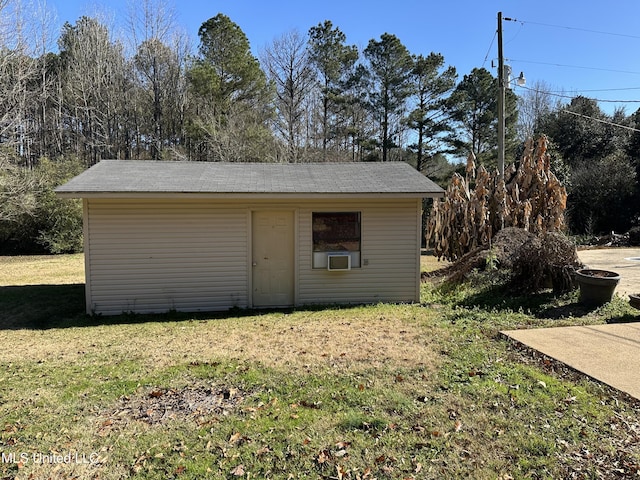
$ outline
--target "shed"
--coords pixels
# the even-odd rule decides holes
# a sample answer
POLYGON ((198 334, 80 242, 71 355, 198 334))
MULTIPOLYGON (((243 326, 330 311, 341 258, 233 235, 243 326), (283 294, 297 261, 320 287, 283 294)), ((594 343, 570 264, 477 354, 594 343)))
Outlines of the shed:
POLYGON ((314 304, 346 304, 419 301, 422 198, 443 196, 444 190, 404 162, 281 164, 104 160, 55 190, 60 197, 83 199, 87 313, 118 314, 123 312, 210 311, 240 308, 284 307, 314 304))

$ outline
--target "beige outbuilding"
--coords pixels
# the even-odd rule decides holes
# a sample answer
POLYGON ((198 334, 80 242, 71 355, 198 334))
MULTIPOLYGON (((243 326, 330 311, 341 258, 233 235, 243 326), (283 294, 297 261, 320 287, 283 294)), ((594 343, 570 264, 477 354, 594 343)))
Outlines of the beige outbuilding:
POLYGON ((346 304, 419 301, 422 198, 443 196, 443 189, 405 163, 340 163, 284 164, 130 161, 105 160, 98 163, 56 190, 61 197, 83 199, 87 313, 110 315, 124 312, 209 311, 237 308, 287 307, 314 304, 346 304))

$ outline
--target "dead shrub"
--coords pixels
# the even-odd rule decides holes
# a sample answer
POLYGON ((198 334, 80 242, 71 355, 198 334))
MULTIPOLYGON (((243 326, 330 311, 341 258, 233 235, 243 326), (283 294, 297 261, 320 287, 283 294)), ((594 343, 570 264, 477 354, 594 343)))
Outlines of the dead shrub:
POLYGON ((519 293, 532 293, 551 287, 555 293, 563 293, 573 289, 573 271, 581 266, 574 243, 563 234, 553 232, 538 236, 519 228, 508 227, 502 230, 494 237, 491 246, 480 247, 466 254, 450 266, 426 275, 426 277, 437 277, 448 283, 460 283, 468 279, 473 272, 480 272, 486 283, 492 283, 498 277, 504 278, 507 289, 519 293))
POLYGON ((576 248, 573 242, 564 235, 556 232, 552 232, 539 237, 530 238, 520 248, 513 264, 510 285, 516 290, 523 292, 534 292, 551 287, 556 295, 570 291, 574 288, 573 281, 573 272, 582 265, 578 258, 576 248))

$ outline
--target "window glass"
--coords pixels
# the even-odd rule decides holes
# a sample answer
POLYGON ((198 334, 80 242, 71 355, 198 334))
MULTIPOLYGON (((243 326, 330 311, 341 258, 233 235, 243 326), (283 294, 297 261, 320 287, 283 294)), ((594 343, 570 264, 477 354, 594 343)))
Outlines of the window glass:
POLYGON ((320 254, 327 252, 350 252, 351 256, 351 263, 352 267, 360 267, 360 259, 361 239, 360 212, 313 212, 312 217, 313 241, 314 263, 314 268, 324 268, 326 265, 326 257, 320 254))

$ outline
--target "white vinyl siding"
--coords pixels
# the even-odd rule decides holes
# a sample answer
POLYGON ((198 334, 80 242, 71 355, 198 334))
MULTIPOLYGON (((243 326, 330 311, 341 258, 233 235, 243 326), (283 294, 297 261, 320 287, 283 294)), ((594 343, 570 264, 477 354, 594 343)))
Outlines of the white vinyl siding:
POLYGON ((247 209, 217 206, 211 202, 187 201, 102 200, 92 199, 87 202, 88 220, 86 246, 90 269, 87 282, 89 311, 102 314, 165 312, 170 310, 189 311, 205 311, 225 309, 235 306, 244 307, 248 306, 247 249, 247 209))
POLYGON ((295 305, 326 304, 344 304, 419 301, 420 216, 421 200, 413 198, 388 198, 328 200, 324 198, 258 201, 202 199, 108 199, 92 198, 85 200, 85 240, 87 312, 109 315, 125 312, 209 311, 251 307, 251 215, 256 210, 290 210, 296 212, 294 284, 295 305), (342 273, 313 268, 312 214, 316 211, 361 212, 361 266, 342 273))
POLYGON ((343 203, 324 203, 301 209, 299 215, 299 273, 298 304, 313 304, 395 302, 410 302, 419 301, 419 277, 420 225, 419 221, 421 202, 414 199, 401 200, 366 201, 343 203), (342 272, 336 272, 312 268, 312 214, 316 211, 361 211, 361 249, 360 268, 342 272))

